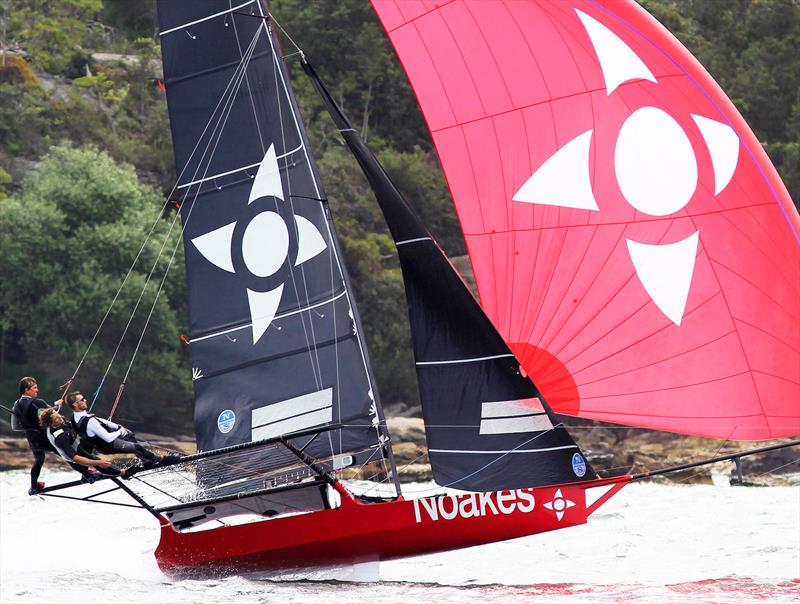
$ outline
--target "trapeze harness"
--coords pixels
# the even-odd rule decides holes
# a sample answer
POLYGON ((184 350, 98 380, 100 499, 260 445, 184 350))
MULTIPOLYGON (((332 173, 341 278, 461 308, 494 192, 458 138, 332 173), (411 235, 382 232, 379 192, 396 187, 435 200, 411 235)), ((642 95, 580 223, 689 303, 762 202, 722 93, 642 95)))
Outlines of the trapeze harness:
POLYGON ((93 417, 105 431, 111 433, 122 429, 120 425, 87 413, 76 423, 73 415, 72 421, 76 431, 82 440, 92 445, 99 451, 106 454, 129 453, 135 454, 138 458, 148 462, 160 460, 159 456, 147 450, 134 438, 129 438, 121 433, 110 442, 105 441, 102 437, 88 435, 88 423, 93 417))
MULTIPOLYGON (((72 423, 76 432, 81 439, 88 442, 101 452, 108 453, 114 453, 119 452, 114 449, 113 442, 108 442, 98 436, 90 436, 88 433, 88 423, 93 418, 98 422, 103 429, 110 433, 120 430, 120 426, 109 422, 98 417, 96 415, 87 413, 77 422, 72 417, 72 423)), ((122 438, 121 434, 116 438, 122 438)))
POLYGON ((66 430, 62 427, 53 430, 51 427, 45 431, 49 442, 60 456, 68 462, 72 462, 80 443, 80 437, 70 430, 66 430), (58 438, 63 435, 66 438, 58 438))
POLYGON ((16 431, 39 431, 38 417, 41 412, 49 407, 44 401, 27 396, 22 396, 14 403, 12 411, 12 429, 16 431), (33 403, 38 400, 43 404, 38 406, 33 403))
POLYGON ((92 472, 97 472, 105 476, 120 476, 120 471, 114 467, 96 469, 87 467, 74 461, 74 456, 79 455, 96 460, 97 458, 81 448, 81 437, 74 431, 67 426, 63 426, 54 430, 51 428, 46 429, 46 434, 49 441, 58 454, 68 462, 72 468, 82 474, 85 478, 87 482, 93 482, 97 475, 92 472))

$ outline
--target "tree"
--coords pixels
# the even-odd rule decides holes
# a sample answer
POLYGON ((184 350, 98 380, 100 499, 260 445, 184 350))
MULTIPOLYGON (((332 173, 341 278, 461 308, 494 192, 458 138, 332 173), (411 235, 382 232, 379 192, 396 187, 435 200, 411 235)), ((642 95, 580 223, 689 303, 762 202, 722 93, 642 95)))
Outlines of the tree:
POLYGON ((30 362, 64 382, 86 354, 77 385, 89 393, 97 388, 113 357, 113 364, 99 399, 100 408, 107 409, 139 346, 128 381, 123 415, 144 420, 165 419, 162 408, 167 405, 178 412, 165 415, 173 426, 187 423, 190 388, 188 356, 181 349, 179 334, 185 330, 184 271, 179 226, 170 230, 171 218, 162 221, 160 198, 139 183, 131 167, 117 165, 109 156, 92 148, 54 147, 25 182, 20 198, 5 199, 0 217, 0 253, 5 260, 2 266, 3 289, 0 293, 0 320, 5 331, 15 330, 30 362), (162 294, 156 299, 162 276, 177 245, 177 252, 162 294), (88 347, 108 308, 112 307, 94 343, 88 347), (126 273, 141 248, 141 256, 126 280, 126 273), (151 225, 154 232, 142 248, 151 225), (153 265, 153 279, 147 279, 153 265), (123 281, 115 304, 111 306, 123 281))

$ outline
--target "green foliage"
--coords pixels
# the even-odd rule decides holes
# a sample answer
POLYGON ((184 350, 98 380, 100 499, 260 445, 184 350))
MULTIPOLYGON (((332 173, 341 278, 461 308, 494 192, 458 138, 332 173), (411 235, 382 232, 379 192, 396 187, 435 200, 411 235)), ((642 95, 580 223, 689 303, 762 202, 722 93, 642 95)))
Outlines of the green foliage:
POLYGON ((36 156, 45 152, 50 142, 50 133, 53 123, 57 121, 56 114, 44 91, 38 83, 29 81, 18 83, 5 82, 0 84, 0 152, 13 155, 22 154, 36 156))
POLYGON ((387 234, 367 233, 361 239, 342 235, 341 240, 346 263, 355 289, 355 296, 363 322, 366 327, 366 337, 374 372, 384 403, 403 402, 413 405, 419 401, 402 277, 393 241, 387 234))
POLYGON ((102 16, 104 22, 122 31, 129 37, 139 37, 152 36, 155 32, 155 0, 149 0, 136 2, 129 0, 103 0, 102 16))
POLYGON ((379 159, 404 197, 415 209, 424 223, 431 231, 447 254, 451 256, 458 256, 466 254, 466 248, 445 182, 435 153, 417 148, 410 152, 401 152, 390 147, 380 152, 379 159))
POLYGON ((17 42, 29 52, 37 66, 52 73, 64 73, 71 64, 72 56, 79 51, 87 30, 86 21, 93 19, 101 9, 101 0, 60 0, 56 2, 42 2, 35 0, 7 0, 11 10, 7 26, 7 37, 17 42))
MULTIPOLYGON (((179 227, 170 232, 169 223, 159 218, 161 198, 140 184, 131 167, 117 165, 108 155, 89 148, 77 149, 55 146, 26 180, 21 196, 0 201, 0 254, 6 260, 0 268, 0 276, 6 284, 15 284, 0 291, 0 321, 4 330, 15 330, 32 363, 65 380, 80 361, 155 219, 154 231, 107 318, 84 363, 77 383, 89 392, 95 388, 117 346, 140 296, 140 301, 118 353, 100 405, 109 405, 132 357, 141 334, 145 333, 128 386, 126 399, 137 403, 124 406, 127 416, 142 419, 167 400, 186 410, 190 394, 188 357, 182 352, 178 335, 186 329, 183 325, 185 306, 175 300, 183 294, 183 260, 180 252, 174 262, 170 285, 156 302, 156 295, 171 252, 179 245, 179 227), (145 287, 148 273, 155 264, 154 279, 145 287), (162 245, 166 252, 158 259, 162 245)), ((170 417, 174 423, 187 423, 188 415, 170 417)))
POLYGON ((0 201, 7 196, 9 186, 12 182, 13 179, 9 173, 0 166, 0 201))
MULTIPOLYGON (((431 144, 416 101, 388 40, 369 3, 358 0, 331 2, 309 2, 305 0, 274 0, 270 5, 270 10, 282 26, 300 46, 330 88, 337 101, 367 141, 374 135, 390 141, 396 148, 407 151, 417 146, 430 150, 431 144)), ((300 79, 300 67, 296 60, 289 63, 296 80, 300 79)), ((293 44, 287 40, 284 45, 286 55, 295 51, 293 44)), ((316 116, 307 112, 303 116, 313 121, 316 116)))

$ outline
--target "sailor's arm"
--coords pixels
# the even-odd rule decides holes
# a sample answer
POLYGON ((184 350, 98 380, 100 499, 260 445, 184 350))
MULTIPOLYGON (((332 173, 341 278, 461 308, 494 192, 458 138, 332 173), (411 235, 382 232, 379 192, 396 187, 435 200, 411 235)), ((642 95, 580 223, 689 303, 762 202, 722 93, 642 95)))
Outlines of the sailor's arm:
POLYGON ((93 417, 89 419, 87 426, 87 434, 90 436, 96 436, 108 443, 110 443, 123 434, 122 428, 120 426, 112 432, 109 432, 93 417))
POLYGON ((107 426, 111 427, 113 431, 116 431, 122 428, 123 428, 123 426, 112 421, 108 419, 104 419, 104 422, 107 426))
POLYGON ((111 462, 99 459, 94 459, 78 454, 72 446, 69 439, 63 430, 57 430, 55 438, 55 444, 59 450, 63 452, 72 462, 87 466, 94 466, 102 468, 107 468, 111 466, 111 462))
POLYGON ((112 464, 110 461, 101 459, 92 459, 79 454, 75 454, 72 459, 73 462, 78 463, 85 466, 93 466, 101 468, 108 468, 112 466, 112 464))

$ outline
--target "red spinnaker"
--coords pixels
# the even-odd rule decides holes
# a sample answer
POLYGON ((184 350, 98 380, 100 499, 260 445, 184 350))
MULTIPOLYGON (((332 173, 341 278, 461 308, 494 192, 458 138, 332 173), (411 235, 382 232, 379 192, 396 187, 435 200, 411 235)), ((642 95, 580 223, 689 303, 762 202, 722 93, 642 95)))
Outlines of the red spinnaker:
POLYGON ((408 75, 432 134, 458 212, 484 309, 556 412, 662 430, 733 439, 760 439, 800 433, 800 218, 784 186, 760 144, 731 102, 694 57, 660 24, 633 2, 436 1, 372 0, 408 75))

